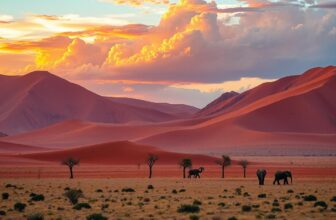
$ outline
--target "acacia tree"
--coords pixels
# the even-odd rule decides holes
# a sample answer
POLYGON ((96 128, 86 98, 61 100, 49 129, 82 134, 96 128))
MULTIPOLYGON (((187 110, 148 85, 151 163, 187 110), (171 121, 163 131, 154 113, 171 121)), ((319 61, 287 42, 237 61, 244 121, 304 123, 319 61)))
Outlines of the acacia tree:
POLYGON ((222 155, 222 158, 219 160, 215 161, 215 163, 221 166, 222 172, 222 178, 224 178, 224 173, 225 167, 230 166, 231 164, 231 158, 227 155, 222 155))
POLYGON ((186 178, 185 172, 186 168, 191 168, 192 166, 192 160, 189 158, 185 158, 181 160, 179 164, 183 169, 183 178, 186 178))
POLYGON ((158 157, 156 155, 150 154, 149 154, 147 159, 147 163, 149 167, 149 178, 153 177, 152 176, 152 168, 157 160, 158 160, 158 157))
POLYGON ((75 165, 79 165, 80 160, 79 159, 75 159, 71 157, 68 158, 62 161, 62 164, 68 166, 70 171, 70 179, 73 179, 73 168, 75 165))
POLYGON ((246 160, 241 160, 240 162, 239 160, 239 165, 242 166, 243 170, 244 178, 246 178, 246 169, 249 164, 250 163, 246 160))

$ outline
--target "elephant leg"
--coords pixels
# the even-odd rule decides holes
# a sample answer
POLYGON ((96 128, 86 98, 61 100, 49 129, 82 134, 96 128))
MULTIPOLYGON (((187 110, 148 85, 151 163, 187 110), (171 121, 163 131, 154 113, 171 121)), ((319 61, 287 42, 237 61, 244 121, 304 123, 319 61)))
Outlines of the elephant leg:
POLYGON ((273 182, 273 185, 276 183, 277 179, 275 178, 273 182))
POLYGON ((284 179, 284 185, 288 185, 288 180, 286 176, 284 179))
POLYGON ((262 178, 261 183, 261 185, 264 185, 264 178, 262 178))
POLYGON ((281 180, 277 179, 277 185, 280 185, 280 181, 281 180))

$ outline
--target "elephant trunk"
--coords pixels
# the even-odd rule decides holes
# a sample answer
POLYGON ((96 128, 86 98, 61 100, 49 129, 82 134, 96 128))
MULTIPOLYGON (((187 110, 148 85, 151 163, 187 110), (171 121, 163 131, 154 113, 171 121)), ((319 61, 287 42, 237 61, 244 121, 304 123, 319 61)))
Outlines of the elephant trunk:
POLYGON ((291 183, 292 185, 292 175, 290 175, 291 183))

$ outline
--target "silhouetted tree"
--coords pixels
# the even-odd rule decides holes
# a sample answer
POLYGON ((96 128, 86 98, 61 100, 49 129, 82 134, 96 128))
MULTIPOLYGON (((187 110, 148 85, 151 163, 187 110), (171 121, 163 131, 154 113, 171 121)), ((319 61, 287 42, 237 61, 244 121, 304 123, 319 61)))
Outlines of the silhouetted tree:
POLYGON ((239 165, 242 166, 244 173, 244 178, 246 178, 246 169, 249 164, 250 163, 246 160, 241 160, 240 162, 239 160, 239 165))
POLYGON ((157 160, 158 160, 158 157, 156 155, 150 154, 149 154, 147 159, 147 163, 149 167, 149 178, 153 177, 152 176, 152 168, 157 160))
POLYGON ((230 166, 231 164, 231 158, 227 155, 222 155, 222 158, 219 160, 215 161, 215 163, 221 166, 222 170, 222 178, 224 178, 224 173, 225 167, 230 166))
POLYGON ((74 178, 73 177, 73 168, 75 165, 79 165, 80 160, 79 159, 75 159, 71 157, 68 158, 62 161, 62 164, 68 166, 70 171, 70 179, 74 178))
POLYGON ((192 166, 192 160, 188 158, 185 158, 181 160, 179 164, 183 169, 183 178, 186 178, 185 172, 186 168, 191 168, 192 166))

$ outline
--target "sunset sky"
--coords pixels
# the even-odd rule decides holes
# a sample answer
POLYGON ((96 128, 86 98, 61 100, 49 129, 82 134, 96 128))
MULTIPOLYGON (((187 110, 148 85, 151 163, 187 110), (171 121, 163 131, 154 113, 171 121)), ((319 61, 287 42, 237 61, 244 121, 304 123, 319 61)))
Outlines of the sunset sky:
POLYGON ((79 84, 101 95, 108 96, 124 96, 162 102, 184 103, 202 107, 225 91, 243 91, 264 82, 271 81, 286 75, 298 74, 312 67, 332 65, 336 65, 336 1, 293 0, 273 1, 262 0, 222 1, 185 0, 178 1, 158 0, 0 0, 0 74, 9 75, 25 74, 34 70, 46 70, 79 84))

